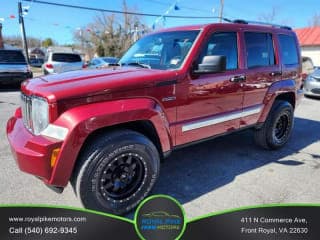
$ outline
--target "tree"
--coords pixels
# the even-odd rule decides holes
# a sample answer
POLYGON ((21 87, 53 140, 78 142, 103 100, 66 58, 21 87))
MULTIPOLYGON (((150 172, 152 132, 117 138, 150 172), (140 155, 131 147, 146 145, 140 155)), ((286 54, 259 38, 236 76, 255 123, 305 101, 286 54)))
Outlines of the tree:
POLYGON ((275 6, 273 6, 270 12, 261 14, 258 18, 259 21, 261 21, 269 23, 274 23, 276 19, 277 15, 277 11, 275 6))
POLYGON ((320 13, 315 13, 314 15, 309 22, 309 24, 311 27, 320 26, 320 13))
POLYGON ((42 46, 48 48, 49 46, 53 46, 54 44, 53 40, 51 38, 47 38, 43 41, 42 42, 42 46))
POLYGON ((102 47, 105 56, 113 56, 118 57, 122 56, 125 51, 132 45, 133 41, 141 37, 142 33, 141 29, 145 30, 142 32, 149 32, 138 16, 126 14, 126 12, 131 11, 127 6, 126 1, 124 0, 122 8, 123 14, 119 15, 112 14, 110 15, 103 13, 96 15, 93 22, 82 28, 77 30, 74 34, 75 40, 81 45, 82 51, 88 55, 93 55, 92 50, 96 51, 97 55, 102 55, 102 47))
POLYGON ((260 21, 272 24, 278 24, 288 26, 293 25, 292 19, 280 19, 278 18, 279 14, 279 8, 273 6, 269 12, 267 12, 263 13, 258 16, 258 21, 260 21))
POLYGON ((105 56, 105 51, 104 47, 100 44, 99 44, 96 50, 97 55, 100 57, 105 56))
MULTIPOLYGON (((15 36, 4 36, 4 41, 5 43, 18 48, 23 48, 22 40, 21 36, 17 36, 19 35, 15 36)), ((40 47, 41 45, 41 40, 37 38, 31 37, 27 37, 27 39, 28 47, 31 48, 40 47)))

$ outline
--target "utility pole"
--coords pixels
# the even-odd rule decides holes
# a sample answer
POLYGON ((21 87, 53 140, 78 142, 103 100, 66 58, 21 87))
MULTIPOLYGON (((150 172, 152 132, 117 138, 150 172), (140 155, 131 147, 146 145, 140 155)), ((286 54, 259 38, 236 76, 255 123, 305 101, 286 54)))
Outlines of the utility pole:
POLYGON ((0 23, 0 49, 4 49, 4 43, 2 35, 2 23, 0 23))
POLYGON ((27 63, 30 64, 28 51, 28 47, 26 37, 24 22, 23 14, 22 9, 22 5, 20 0, 18 3, 19 22, 21 30, 23 46, 25 51, 27 63))
POLYGON ((220 24, 222 22, 223 14, 224 4, 224 0, 220 0, 220 14, 219 16, 220 20, 220 24))

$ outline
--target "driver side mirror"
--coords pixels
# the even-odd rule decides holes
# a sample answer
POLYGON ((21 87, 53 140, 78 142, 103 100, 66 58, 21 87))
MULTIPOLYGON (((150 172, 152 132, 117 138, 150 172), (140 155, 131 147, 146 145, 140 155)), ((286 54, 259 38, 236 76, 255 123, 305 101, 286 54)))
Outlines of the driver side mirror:
POLYGON ((194 70, 194 73, 198 74, 213 73, 224 72, 226 69, 226 56, 216 55, 212 55, 214 56, 204 56, 202 63, 199 64, 197 70, 194 70))

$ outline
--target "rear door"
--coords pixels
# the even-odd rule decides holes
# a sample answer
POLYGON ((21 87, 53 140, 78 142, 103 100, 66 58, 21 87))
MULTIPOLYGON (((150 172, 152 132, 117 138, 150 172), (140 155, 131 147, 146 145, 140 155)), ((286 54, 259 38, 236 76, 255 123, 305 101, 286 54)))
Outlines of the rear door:
POLYGON ((270 85, 276 81, 281 80, 282 76, 281 68, 279 56, 275 55, 277 46, 275 40, 275 36, 272 32, 250 31, 243 31, 243 37, 245 44, 245 56, 247 72, 246 73, 246 80, 242 84, 244 93, 243 110, 243 116, 240 122, 240 127, 248 126, 256 123, 257 122, 264 105, 263 101, 270 85))

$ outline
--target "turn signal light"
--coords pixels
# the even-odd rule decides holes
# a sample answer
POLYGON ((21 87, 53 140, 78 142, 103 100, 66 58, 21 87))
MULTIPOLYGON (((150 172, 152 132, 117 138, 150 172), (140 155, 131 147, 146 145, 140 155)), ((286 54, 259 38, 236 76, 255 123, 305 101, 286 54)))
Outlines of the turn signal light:
POLYGON ((57 148, 53 150, 51 156, 50 166, 53 167, 55 166, 56 162, 57 159, 60 151, 60 148, 57 148))

